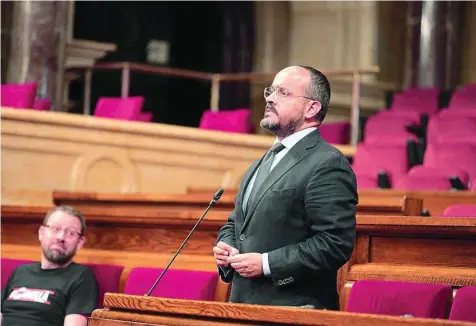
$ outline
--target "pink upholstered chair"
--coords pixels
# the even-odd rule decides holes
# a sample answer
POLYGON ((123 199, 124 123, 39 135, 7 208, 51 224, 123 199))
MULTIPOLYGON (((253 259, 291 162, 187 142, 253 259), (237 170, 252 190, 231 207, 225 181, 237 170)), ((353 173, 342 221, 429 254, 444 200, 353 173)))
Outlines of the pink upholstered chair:
POLYGON ((47 98, 38 98, 36 99, 35 99, 33 108, 36 110, 43 111, 49 111, 51 108, 51 100, 47 98))
POLYGON ((221 131, 235 133, 251 133, 252 129, 251 120, 251 109, 237 109, 235 110, 231 110, 214 112, 210 110, 205 111, 202 115, 199 126, 200 129, 204 129, 221 131))
POLYGON ((350 293, 346 308, 346 311, 351 312, 388 315, 400 316, 405 315, 410 315, 421 318, 445 318, 447 310, 452 294, 452 289, 449 285, 437 284, 431 284, 370 280, 363 280, 354 283, 350 293))
POLYGON ((450 314, 449 318, 450 320, 471 322, 476 323, 476 311, 475 307, 476 299, 476 286, 467 286, 469 287, 464 287, 457 290, 455 295, 450 314))
POLYGON ((444 217, 475 217, 476 219, 476 204, 472 205, 473 204, 454 204, 456 205, 451 205, 447 207, 444 211, 442 215, 444 217))
POLYGON ((150 112, 140 112, 138 116, 137 117, 137 121, 146 122, 151 122, 153 118, 153 114, 150 112))
POLYGON ((348 144, 350 140, 350 132, 351 126, 349 122, 328 122, 330 123, 325 123, 320 126, 320 133, 323 139, 325 139, 328 143, 333 144, 348 144))
MULTIPOLYGON (((151 294, 151 296, 160 297, 181 299, 213 301, 218 280, 218 273, 214 272, 210 272, 183 270, 177 270, 169 269, 151 294)), ((141 295, 146 294, 164 269, 158 268, 137 267, 131 270, 126 282, 124 290, 124 294, 141 295)))
POLYGON ((98 297, 97 308, 102 308, 103 304, 104 294, 108 292, 117 293, 119 288, 119 284, 122 272, 123 272, 124 266, 103 264, 85 263, 80 264, 89 268, 94 272, 98 286, 98 297))
POLYGON ((98 101, 95 109, 94 116, 99 117, 115 119, 135 121, 141 112, 144 101, 144 97, 140 96, 134 96, 136 97, 121 98, 105 97, 101 97, 98 101))
POLYGON ((1 258, 1 288, 3 289, 8 281, 9 278, 14 269, 19 266, 23 264, 33 263, 33 260, 15 259, 5 258, 1 258))
POLYGON ((8 107, 24 109, 32 109, 34 106, 38 84, 35 82, 29 82, 31 83, 19 84, 7 84, 1 85, 1 106, 8 107))

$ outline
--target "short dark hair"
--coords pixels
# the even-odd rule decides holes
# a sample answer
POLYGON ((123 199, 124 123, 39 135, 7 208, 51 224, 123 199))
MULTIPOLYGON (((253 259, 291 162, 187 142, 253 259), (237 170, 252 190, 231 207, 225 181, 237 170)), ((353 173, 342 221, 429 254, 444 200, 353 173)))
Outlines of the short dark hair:
POLYGON ((61 206, 56 206, 49 210, 44 219, 42 223, 42 225, 47 225, 48 220, 51 215, 57 211, 60 211, 69 215, 71 215, 77 217, 80 221, 81 225, 81 229, 80 234, 83 235, 86 228, 86 223, 85 218, 79 211, 74 208, 70 206, 64 205, 59 205, 61 206))
POLYGON ((308 66, 301 66, 302 68, 306 69, 309 73, 311 77, 311 81, 308 89, 306 92, 308 97, 320 102, 321 106, 321 110, 319 112, 316 116, 316 120, 322 122, 327 114, 329 104, 331 96, 331 88, 329 82, 327 78, 323 73, 316 69, 312 67, 308 66))

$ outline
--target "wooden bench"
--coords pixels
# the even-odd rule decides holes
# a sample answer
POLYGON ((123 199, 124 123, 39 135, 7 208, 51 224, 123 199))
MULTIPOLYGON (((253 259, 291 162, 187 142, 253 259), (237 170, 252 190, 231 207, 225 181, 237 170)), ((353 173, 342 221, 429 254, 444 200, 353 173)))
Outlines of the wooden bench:
POLYGON ((440 319, 406 318, 391 316, 364 314, 297 308, 212 302, 169 299, 113 294, 105 294, 105 308, 94 311, 88 322, 88 326, 157 325, 193 325, 200 326, 219 325, 223 326, 238 325, 297 325, 320 326, 378 326, 382 325, 391 326, 474 326, 474 323, 458 322, 440 319))
MULTIPOLYGON (((431 216, 441 215, 448 206, 456 204, 476 204, 476 191, 421 191, 399 190, 393 190, 389 189, 381 190, 374 190, 367 189, 358 191, 360 201, 365 200, 368 198, 401 198, 405 196, 422 200, 423 202, 422 207, 429 212, 431 216)), ((203 194, 208 194, 212 192, 210 188, 190 187, 187 189, 187 193, 196 195, 203 194)), ((238 191, 235 189, 225 189, 225 192, 233 196, 238 191)), ((420 216, 420 212, 409 215, 420 216)))
POLYGON ((357 216, 357 237, 356 246, 349 262, 340 271, 339 281, 341 288, 341 310, 345 307, 353 282, 360 280, 384 280, 447 284, 457 287, 472 285, 476 285, 476 218, 454 218, 410 217, 400 218, 377 216, 357 216))

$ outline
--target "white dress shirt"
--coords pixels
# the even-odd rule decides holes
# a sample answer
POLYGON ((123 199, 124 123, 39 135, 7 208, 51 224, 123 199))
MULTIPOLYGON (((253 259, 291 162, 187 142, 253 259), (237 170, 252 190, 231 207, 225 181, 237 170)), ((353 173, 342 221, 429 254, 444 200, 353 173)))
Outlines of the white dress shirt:
MULTIPOLYGON (((289 151, 295 144, 301 140, 306 136, 318 128, 314 127, 310 127, 299 131, 283 139, 281 143, 286 147, 276 154, 271 166, 270 171, 275 167, 278 163, 289 151)), ((246 208, 250 194, 252 190, 259 168, 258 168, 249 183, 244 195, 242 208, 245 212, 246 208)), ((269 276, 271 273, 269 266, 268 259, 268 253, 263 253, 262 257, 263 267, 263 271, 265 276, 269 276)), ((276 137, 275 143, 280 142, 276 137)))

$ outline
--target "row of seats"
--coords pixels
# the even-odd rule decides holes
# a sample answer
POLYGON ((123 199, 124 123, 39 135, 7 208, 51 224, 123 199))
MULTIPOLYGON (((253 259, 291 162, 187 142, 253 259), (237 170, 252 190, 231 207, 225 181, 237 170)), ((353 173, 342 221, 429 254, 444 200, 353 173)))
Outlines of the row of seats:
MULTIPOLYGON (((132 96, 127 98, 111 97, 101 97, 96 104, 93 115, 96 117, 132 121, 150 122, 154 119, 151 112, 142 111, 145 99, 141 96, 132 96)), ((199 125, 200 129, 214 130, 235 133, 254 133, 254 128, 251 121, 251 110, 247 108, 237 108, 239 109, 217 111, 207 110, 203 113, 199 125)), ((38 84, 33 82, 33 83, 1 85, 1 105, 7 107, 23 109, 33 109, 43 111, 49 111, 51 106, 51 101, 48 99, 37 99, 36 95, 38 84)), ((350 128, 350 123, 346 122, 332 122, 324 125, 321 130, 322 136, 329 142, 335 144, 346 144, 349 142, 350 128)))
POLYGON ((448 319, 458 321, 476 322, 476 312, 474 304, 476 301, 476 286, 468 286, 457 289, 453 299, 453 289, 450 285, 419 283, 369 280, 362 280, 354 283, 350 292, 345 311, 350 312, 389 315, 420 318, 431 318, 448 319))
MULTIPOLYGON (((218 274, 211 272, 169 269, 150 296, 194 300, 214 301, 218 282, 218 274)), ((82 263, 94 272, 98 284, 99 290, 97 307, 102 307, 103 303, 104 294, 108 292, 116 293, 119 292, 120 280, 125 268, 119 265, 98 264, 88 263, 82 263)), ((161 268, 137 267, 131 269, 127 277, 124 288, 123 293, 133 295, 142 295, 146 294, 163 271, 161 268)), ((30 260, 12 259, 2 257, 1 262, 1 284, 2 288, 5 286, 12 271, 19 265, 34 262, 30 260)))
MULTIPOLYGON (((453 290, 450 285, 438 284, 427 284, 404 282, 364 280, 353 283, 344 311, 351 312, 429 318, 447 318, 454 320, 476 322, 476 310, 472 307, 476 301, 476 287, 464 287, 457 290, 453 300, 453 290)), ((214 301, 219 274, 211 272, 175 270, 170 269, 159 284, 150 296, 194 300, 214 301)), ((116 265, 90 264, 83 264, 93 270, 99 285, 98 309, 103 306, 103 299, 106 292, 119 293, 119 283, 124 267, 116 265)), ((137 267, 132 269, 127 278, 123 293, 134 295, 143 295, 147 293, 164 269, 137 267)), ((1 264, 2 274, 2 288, 4 287, 13 269, 20 265, 32 261, 2 258, 1 264)))
POLYGON ((476 158, 476 84, 468 84, 454 91, 447 108, 439 110, 438 105, 439 89, 410 89, 396 95, 391 107, 388 111, 382 111, 368 119, 364 129, 363 140, 359 145, 353 161, 353 167, 356 172, 359 188, 384 188, 425 190, 429 189, 438 190, 476 190, 476 167, 474 163, 476 158))

